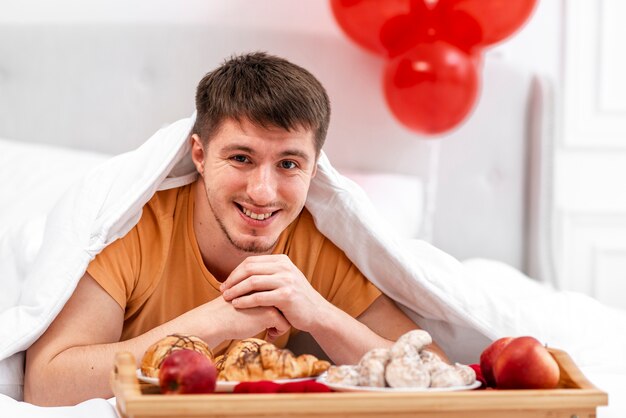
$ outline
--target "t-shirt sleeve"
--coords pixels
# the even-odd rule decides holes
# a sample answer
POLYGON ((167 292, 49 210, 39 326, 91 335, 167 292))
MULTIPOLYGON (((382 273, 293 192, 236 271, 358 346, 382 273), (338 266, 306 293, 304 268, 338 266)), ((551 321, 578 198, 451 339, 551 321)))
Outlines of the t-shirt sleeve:
POLYGON ((93 259, 86 270, 106 292, 125 310, 139 273, 137 270, 140 263, 140 248, 137 227, 135 227, 125 236, 115 241, 108 246, 93 259))
POLYGON ((371 283, 349 259, 344 252, 327 239, 325 239, 320 251, 312 284, 331 303, 355 318, 362 314, 381 294, 380 290, 371 283))

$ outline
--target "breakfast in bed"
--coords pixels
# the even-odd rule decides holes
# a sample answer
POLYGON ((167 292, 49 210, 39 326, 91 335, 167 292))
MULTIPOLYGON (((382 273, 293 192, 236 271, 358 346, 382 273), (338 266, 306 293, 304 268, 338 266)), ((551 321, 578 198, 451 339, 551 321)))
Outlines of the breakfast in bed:
POLYGON ((145 351, 137 377, 144 382, 159 385, 163 393, 184 393, 261 391, 269 391, 269 386, 260 384, 270 382, 278 384, 270 387, 277 390, 281 384, 286 386, 287 391, 320 391, 311 386, 297 385, 287 386, 296 382, 312 381, 336 391, 394 390, 411 391, 434 389, 455 390, 471 389, 481 386, 472 367, 458 363, 450 365, 425 348, 432 343, 431 336, 424 330, 414 330, 403 335, 389 348, 375 348, 366 353, 356 365, 333 365, 310 354, 294 355, 289 349, 282 349, 269 342, 254 337, 234 342, 225 354, 215 358, 207 344, 198 337, 181 334, 170 335, 156 342, 145 351), (259 382, 259 385, 242 384, 247 382, 259 382))
POLYGON ((433 340, 428 332, 419 329, 407 332, 388 348, 375 348, 365 353, 357 364, 333 365, 310 354, 295 355, 290 351, 258 338, 250 338, 234 341, 223 355, 215 357, 207 344, 196 336, 180 334, 170 335, 154 343, 146 350, 136 375, 140 381, 160 386, 161 392, 167 394, 226 392, 248 393, 289 392, 433 392, 470 390, 479 388, 498 389, 551 389, 557 387, 561 377, 558 363, 545 346, 531 336, 501 338, 486 346, 480 358, 480 364, 466 365, 458 363, 450 364, 428 349, 433 340))

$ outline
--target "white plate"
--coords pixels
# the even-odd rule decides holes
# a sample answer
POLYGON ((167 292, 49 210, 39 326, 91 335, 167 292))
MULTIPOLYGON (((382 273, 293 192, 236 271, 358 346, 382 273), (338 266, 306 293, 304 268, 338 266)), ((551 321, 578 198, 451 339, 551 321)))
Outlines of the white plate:
POLYGON ((325 378, 327 374, 322 374, 317 380, 317 382, 321 383, 336 391, 345 392, 426 392, 430 393, 435 392, 440 392, 459 391, 477 389, 482 384, 478 380, 471 384, 466 386, 457 386, 438 388, 407 387, 403 388, 380 387, 358 386, 345 385, 327 382, 325 378))
MULTIPOLYGON (((241 382, 237 381, 227 381, 217 380, 216 385, 215 392, 233 392, 235 386, 241 382)), ((158 378, 149 377, 142 374, 141 369, 136 369, 136 376, 140 381, 154 385, 159 386, 159 382, 158 378)), ((304 381, 308 380, 312 380, 315 378, 309 377, 305 378, 285 379, 274 380, 274 382, 279 384, 293 382, 304 381)))

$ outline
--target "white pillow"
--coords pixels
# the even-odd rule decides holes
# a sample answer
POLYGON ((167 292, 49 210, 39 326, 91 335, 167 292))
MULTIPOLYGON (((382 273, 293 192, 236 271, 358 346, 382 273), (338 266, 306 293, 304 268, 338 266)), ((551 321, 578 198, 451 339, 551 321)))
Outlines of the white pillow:
POLYGON ((0 205, 0 235, 10 227, 22 224, 49 211, 61 195, 77 178, 85 173, 92 167, 107 159, 109 155, 39 144, 9 140, 0 138, 0 195, 5 202, 12 204, 0 205))
POLYGON ((394 231, 404 238, 417 238, 424 239, 426 230, 424 211, 425 213, 425 189, 424 182, 420 177, 393 173, 371 172, 347 169, 337 169, 341 174, 355 182, 364 190, 378 212, 394 231))

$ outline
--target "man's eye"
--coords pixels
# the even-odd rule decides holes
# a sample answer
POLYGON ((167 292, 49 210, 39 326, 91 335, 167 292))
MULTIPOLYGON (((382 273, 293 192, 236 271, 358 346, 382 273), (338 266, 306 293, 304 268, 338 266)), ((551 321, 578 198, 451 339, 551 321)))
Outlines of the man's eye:
POLYGON ((280 165, 282 169, 287 169, 289 170, 297 167, 297 164, 293 161, 288 160, 286 161, 281 161, 280 165))
POLYGON ((232 157, 231 158, 231 159, 237 162, 244 163, 248 161, 247 157, 246 157, 243 155, 236 155, 232 157))

